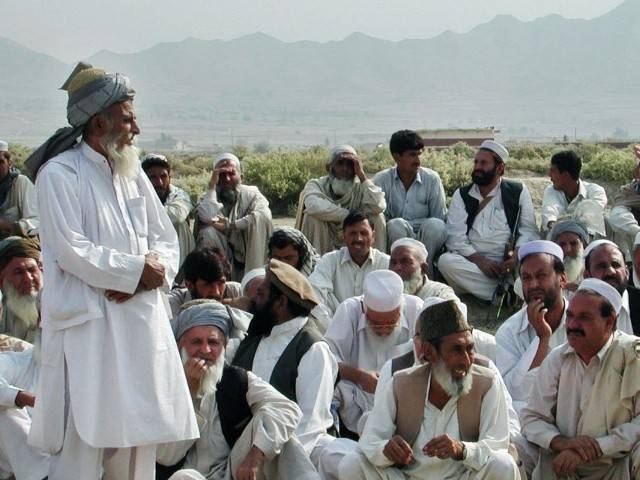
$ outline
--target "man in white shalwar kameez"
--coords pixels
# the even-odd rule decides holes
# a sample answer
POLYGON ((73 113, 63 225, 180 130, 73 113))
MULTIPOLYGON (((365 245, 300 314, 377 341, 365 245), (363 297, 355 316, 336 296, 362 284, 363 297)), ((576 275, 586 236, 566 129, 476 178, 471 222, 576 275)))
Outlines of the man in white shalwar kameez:
POLYGON ((601 480, 626 480, 640 477, 640 450, 637 443, 640 438, 640 338, 622 333, 616 329, 617 312, 621 309, 622 297, 612 286, 598 279, 585 279, 571 300, 567 311, 566 328, 568 342, 553 350, 539 368, 527 405, 521 412, 523 434, 527 439, 539 448, 539 457, 532 478, 536 480, 551 480, 558 478, 601 480))
POLYGON ((22 174, 13 166, 7 142, 0 140, 0 238, 13 235, 28 237, 36 236, 38 232, 38 213, 34 185, 28 177, 22 174))
POLYGON ((139 133, 128 78, 80 63, 62 88, 69 92, 67 115, 71 127, 60 129, 26 161, 36 179, 39 206, 43 220, 40 232, 45 275, 42 299, 42 367, 29 442, 51 454, 49 480, 98 479, 104 467, 105 478, 151 479, 154 475, 156 444, 197 438, 198 431, 192 404, 170 325, 167 305, 160 287, 168 288, 177 270, 179 253, 177 235, 146 175, 142 171, 132 140, 139 133), (83 141, 73 145, 81 132, 83 141))

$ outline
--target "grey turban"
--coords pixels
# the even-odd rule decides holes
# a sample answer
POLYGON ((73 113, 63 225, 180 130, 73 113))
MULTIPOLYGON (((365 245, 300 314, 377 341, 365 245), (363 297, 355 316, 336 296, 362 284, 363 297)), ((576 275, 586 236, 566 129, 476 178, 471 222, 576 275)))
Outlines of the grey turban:
POLYGON ((554 225, 550 233, 551 240, 555 242, 558 236, 563 233, 567 233, 567 232, 576 234, 580 239, 585 247, 589 242, 589 235, 587 229, 580 223, 574 220, 563 220, 565 221, 558 222, 554 225))
POLYGON ((222 304, 214 300, 197 300, 189 303, 190 305, 185 304, 186 308, 179 314, 173 326, 174 336, 178 342, 189 329, 199 326, 214 326, 221 330, 226 340, 228 337, 233 325, 231 312, 228 306, 222 304))
POLYGON ((67 117, 70 127, 64 127, 59 129, 26 160, 25 164, 32 179, 36 177, 38 170, 48 160, 74 146, 89 119, 114 104, 133 99, 135 92, 131 87, 128 78, 118 73, 108 73, 94 68, 89 64, 80 62, 61 88, 69 93, 67 108, 67 117), (83 77, 89 80, 79 86, 75 86, 75 80, 83 77))
POLYGON ((281 227, 274 230, 270 238, 268 246, 269 256, 270 257, 272 253, 271 251, 273 243, 279 239, 285 239, 304 252, 301 259, 301 263, 300 272, 308 277, 313 271, 317 262, 320 258, 320 256, 315 248, 300 230, 290 227, 281 227))

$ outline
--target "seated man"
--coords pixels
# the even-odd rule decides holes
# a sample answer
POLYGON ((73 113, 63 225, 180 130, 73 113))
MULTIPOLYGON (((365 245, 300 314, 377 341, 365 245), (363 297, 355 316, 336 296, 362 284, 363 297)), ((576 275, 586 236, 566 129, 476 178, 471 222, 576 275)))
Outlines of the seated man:
POLYGON ((580 176, 582 161, 574 151, 568 150, 556 153, 551 158, 549 173, 552 184, 546 188, 542 201, 542 232, 549 232, 557 221, 565 219, 574 219, 582 222, 591 236, 605 236, 604 211, 607 204, 607 197, 604 188, 599 185, 581 180, 580 176))
POLYGON ((38 292, 42 289, 42 273, 40 263, 40 250, 37 240, 13 236, 0 241, 0 289, 2 293, 2 313, 0 319, 0 333, 33 342, 37 328, 37 323, 39 316, 36 304, 38 292))
POLYGON ((608 220, 613 232, 615 242, 619 245, 626 256, 632 248, 632 245, 635 237, 640 231, 640 145, 635 145, 634 152, 637 158, 636 166, 633 172, 633 178, 631 182, 621 187, 614 201, 608 220))
POLYGON ((301 418, 300 408, 251 372, 225 364, 225 349, 232 322, 225 307, 214 300, 188 306, 179 316, 174 326, 174 333, 183 358, 188 385, 199 416, 200 439, 160 445, 157 457, 160 464, 174 465, 187 455, 182 468, 172 476, 172 480, 265 478, 276 480, 282 478, 318 478, 314 468, 293 433, 301 418))
POLYGON ((232 279, 238 281, 242 278, 244 272, 264 265, 266 258, 266 244, 272 230, 272 218, 267 199, 260 193, 257 187, 243 185, 239 160, 234 154, 224 153, 216 158, 207 193, 202 196, 197 206, 196 238, 198 247, 216 247, 225 252, 232 264, 232 279))
POLYGON ((457 294, 469 293, 484 301, 494 300, 494 293, 499 284, 513 283, 516 260, 516 251, 505 251, 512 237, 516 237, 515 248, 527 242, 538 238, 538 234, 532 200, 526 185, 502 178, 509 154, 505 146, 490 140, 485 140, 475 155, 472 184, 456 190, 451 203, 447 220, 447 247, 449 251, 440 257, 438 267, 447 282, 457 294))
POLYGON ((337 308, 344 300, 356 296, 362 295, 364 278, 371 271, 388 268, 389 256, 382 252, 372 247, 374 235, 374 226, 369 218, 364 213, 355 211, 349 214, 343 222, 344 240, 345 246, 339 250, 327 253, 319 260, 313 272, 309 277, 309 281, 313 287, 319 299, 324 315, 319 315, 319 320, 328 327, 337 308))
POLYGON ((39 220, 34 185, 28 177, 20 173, 12 164, 7 142, 0 140, 0 238, 16 235, 26 237, 36 236, 38 232, 39 220))
POLYGON ((438 255, 446 239, 445 219, 446 213, 446 198, 442 182, 437 172, 420 166, 420 156, 424 148, 424 141, 416 132, 409 130, 396 131, 391 137, 389 147, 396 166, 379 172, 374 178, 374 182, 384 191, 387 205, 386 211, 388 245, 393 244, 397 239, 407 237, 417 239, 422 242, 433 258, 438 255))
POLYGON ((249 300, 254 300, 260 283, 264 280, 266 273, 265 267, 260 267, 255 269, 251 270, 244 275, 241 283, 241 288, 242 296, 251 299, 249 300))
POLYGON ((339 306, 332 322, 325 334, 325 338, 338 362, 340 377, 335 394, 341 419, 345 427, 352 432, 358 432, 357 426, 361 416, 373 407, 373 398, 380 369, 388 359, 411 350, 412 346, 411 338, 415 322, 424 302, 415 296, 403 294, 403 280, 394 272, 387 270, 377 270, 366 275, 363 287, 364 295, 348 299, 339 306))
POLYGON ((536 240, 523 245, 518 252, 525 303, 521 310, 510 317, 501 325, 496 334, 497 353, 496 362, 513 400, 515 409, 519 412, 526 404, 531 386, 539 367, 550 351, 566 341, 566 335, 564 327, 567 303, 563 295, 563 288, 566 282, 566 275, 564 270, 562 249, 555 243, 545 240, 536 240))
POLYGON ((146 155, 141 166, 147 175, 159 198, 177 233, 180 249, 180 266, 183 263, 185 258, 195 247, 195 240, 189 222, 189 218, 193 208, 189 194, 171 183, 171 168, 169 163, 164 155, 152 154, 146 155))
POLYGON ((622 297, 622 305, 620 310, 617 314, 616 329, 629 334, 640 335, 640 310, 630 308, 628 291, 629 281, 629 271, 622 252, 618 245, 608 240, 601 239, 593 242, 588 245, 584 252, 585 278, 595 278, 606 282, 616 289, 622 297))
POLYGON ((337 249, 342 245, 342 223, 350 211, 359 210, 370 216, 377 226, 374 245, 381 251, 386 251, 386 231, 383 211, 387 208, 383 191, 365 176, 361 161, 354 148, 348 145, 334 147, 331 153, 331 159, 328 166, 329 174, 321 178, 309 180, 300 195, 296 220, 296 228, 303 232, 321 255, 337 249))
POLYGON ((339 367, 328 345, 321 336, 308 322, 308 316, 318 301, 308 280, 299 272, 288 264, 272 259, 266 267, 266 279, 259 285, 254 307, 254 314, 247 336, 240 345, 233 360, 233 364, 251 371, 263 380, 267 381, 288 398, 296 402, 302 411, 303 418, 295 432, 323 479, 337 479, 337 465, 344 453, 353 448, 353 442, 343 439, 336 439, 327 433, 333 426, 333 419, 330 408, 339 367))
POLYGON ((8 478, 40 480, 47 476, 49 469, 49 455, 27 444, 27 439, 31 425, 31 416, 35 401, 35 393, 40 372, 39 356, 40 350, 40 344, 37 340, 34 346, 24 351, 18 352, 6 352, 0 353, 0 478, 8 478))
POLYGON ((295 268, 307 277, 312 273, 320 257, 317 251, 301 231, 290 227, 279 227, 273 231, 267 245, 268 259, 274 258, 283 262, 287 263, 295 268))
POLYGON ((564 289, 574 293, 583 278, 584 262, 583 257, 584 249, 589 242, 589 235, 585 227, 580 223, 573 220, 566 220, 555 223, 549 234, 549 239, 560 246, 563 250, 565 271, 567 276, 567 283, 564 289))
POLYGON ((640 436, 640 344, 638 338, 620 332, 616 327, 617 312, 621 309, 622 300, 618 291, 605 282, 595 279, 585 279, 571 300, 567 311, 566 328, 568 342, 552 351, 540 367, 531 390, 529 400, 521 415, 523 432, 527 440, 539 447, 539 459, 532 476, 534 480, 551 480, 557 478, 620 480, 638 478, 640 463, 638 440, 640 436))
POLYGON ((507 400, 493 370, 474 364, 474 346, 470 327, 452 299, 435 305, 420 314, 421 342, 418 355, 428 363, 397 372, 376 396, 376 400, 359 442, 359 452, 346 456, 340 464, 341 478, 348 480, 367 479, 418 479, 429 478, 446 480, 475 478, 505 480, 519 478, 516 464, 507 451, 509 444, 509 421, 507 400))

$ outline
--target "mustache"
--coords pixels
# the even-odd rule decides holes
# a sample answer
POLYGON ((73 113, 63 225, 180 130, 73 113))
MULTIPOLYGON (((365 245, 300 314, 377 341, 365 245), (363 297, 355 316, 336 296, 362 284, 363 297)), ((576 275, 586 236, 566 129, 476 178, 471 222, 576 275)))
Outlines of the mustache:
POLYGON ((581 329, 567 329, 566 331, 567 335, 571 335, 571 334, 580 336, 584 337, 585 336, 585 332, 581 329))

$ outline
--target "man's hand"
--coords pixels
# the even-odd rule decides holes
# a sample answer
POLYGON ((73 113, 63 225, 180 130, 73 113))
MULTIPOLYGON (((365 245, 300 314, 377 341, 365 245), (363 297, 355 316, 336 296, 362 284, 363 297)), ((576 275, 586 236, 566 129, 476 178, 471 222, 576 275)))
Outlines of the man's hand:
POLYGON ((366 176, 360 158, 357 156, 352 156, 353 161, 353 165, 355 176, 357 176, 362 183, 366 180, 366 176))
POLYGON ((20 391, 16 396, 14 401, 15 405, 19 408, 27 407, 34 407, 36 398, 32 393, 25 391, 20 391))
POLYGON ((535 299, 530 301, 527 307, 527 313, 529 322, 536 332, 537 336, 541 339, 549 339, 553 332, 545 317, 549 310, 544 305, 543 301, 539 299, 535 299))
POLYGON ((574 450, 568 449, 570 450, 564 450, 557 455, 553 460, 553 469, 558 477, 566 477, 574 475, 577 467, 585 462, 574 450))
POLYGON ((235 478, 238 480, 256 480, 258 473, 261 469, 265 459, 264 453, 257 447, 253 446, 236 471, 235 478))
POLYGON ((499 263, 499 267, 501 275, 506 275, 515 271, 516 265, 516 256, 511 251, 511 255, 507 260, 503 260, 505 261, 499 263))
POLYGON ((365 392, 369 393, 374 394, 376 389, 379 377, 379 372, 372 372, 364 370, 359 370, 358 380, 358 384, 362 387, 365 392))
MULTIPOLYGON (((128 300, 135 295, 123 292, 112 290, 106 290, 105 293, 106 298, 110 301, 114 301, 117 303, 122 303, 128 300)), ((139 290, 137 288, 136 292, 139 290)))
POLYGON ((235 170, 233 166, 229 165, 222 166, 213 169, 208 188, 210 190, 214 190, 218 183, 221 174, 226 173, 232 174, 235 170))
POLYGON ((599 444, 596 439, 588 436, 578 436, 573 438, 569 438, 561 436, 555 436, 551 442, 550 446, 553 450, 558 451, 572 450, 582 458, 584 462, 590 462, 602 456, 602 452, 599 444))
POLYGON ((426 444, 422 449, 424 454, 430 457, 434 457, 435 456, 441 459, 445 459, 450 458, 456 460, 462 460, 463 458, 464 446, 462 442, 453 439, 446 435, 440 435, 442 436, 435 437, 426 444))
POLYGON ((155 253, 148 253, 145 257, 145 264, 140 280, 139 287, 142 286, 146 288, 144 289, 151 290, 157 288, 163 285, 165 278, 165 269, 155 253))
POLYGON ((409 465, 414 458, 411 446, 399 435, 395 435, 388 441, 383 450, 384 455, 395 464, 405 466, 409 465))
POLYGON ((211 225, 217 230, 224 233, 227 230, 229 223, 227 218, 223 216, 217 216, 212 219, 211 225))
POLYGON ((502 268, 500 263, 490 260, 478 254, 474 254, 466 258, 473 263, 481 270, 484 275, 490 278, 496 278, 502 274, 502 268))
POLYGON ((189 389, 193 397, 196 396, 200 387, 201 381, 207 369, 205 360, 193 357, 188 359, 184 366, 185 373, 189 389))

